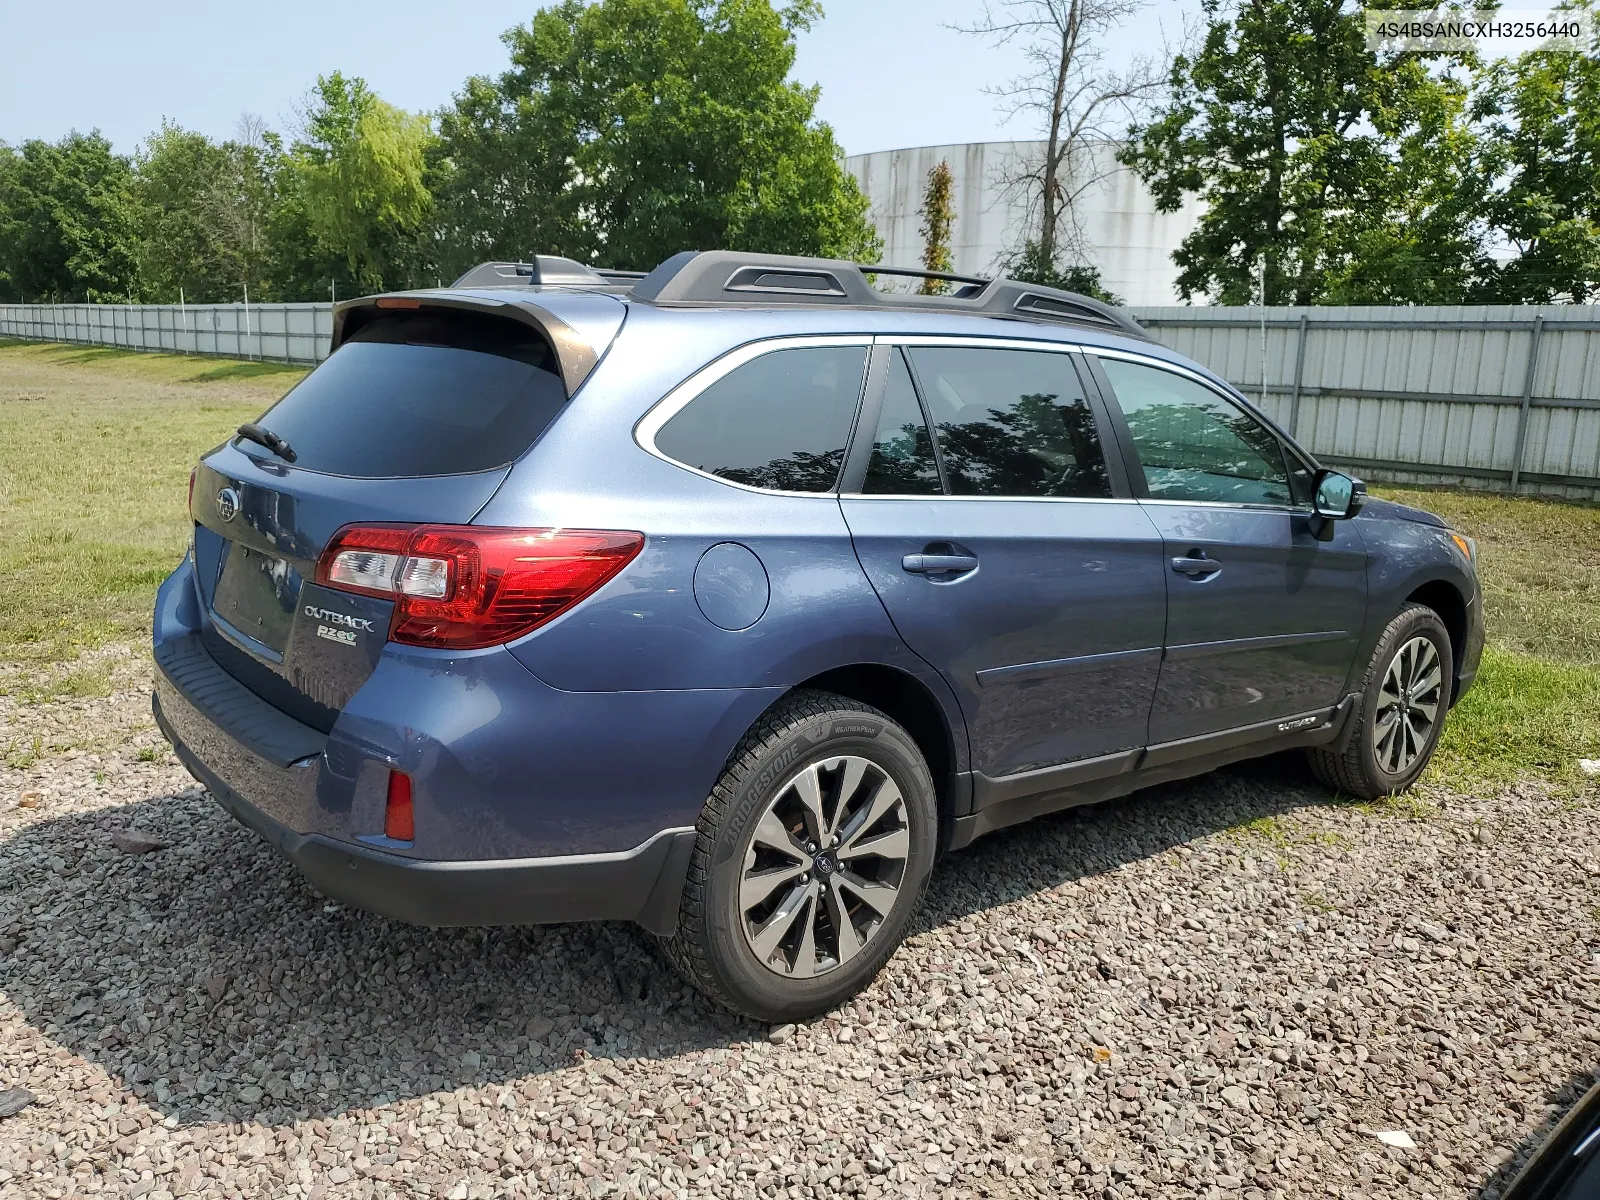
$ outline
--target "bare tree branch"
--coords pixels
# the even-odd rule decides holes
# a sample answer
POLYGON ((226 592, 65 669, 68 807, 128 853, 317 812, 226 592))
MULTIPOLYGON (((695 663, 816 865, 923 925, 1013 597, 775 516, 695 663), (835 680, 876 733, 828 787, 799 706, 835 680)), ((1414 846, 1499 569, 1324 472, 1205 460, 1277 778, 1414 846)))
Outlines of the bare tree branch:
POLYGON ((1043 151, 1005 167, 994 183, 1009 202, 1020 204, 1026 214, 1022 242, 1037 244, 1040 261, 1051 265, 1064 257, 1088 264, 1083 198, 1114 169, 1109 155, 1096 152, 1102 144, 1119 139, 1165 85, 1171 50, 1139 56, 1120 70, 1107 66, 1103 40, 1110 31, 1143 12, 1150 0, 986 0, 981 19, 970 26, 953 26, 959 31, 985 38, 996 46, 1021 45, 1026 66, 1020 75, 987 91, 998 99, 1005 121, 1025 115, 1043 137, 1043 151))

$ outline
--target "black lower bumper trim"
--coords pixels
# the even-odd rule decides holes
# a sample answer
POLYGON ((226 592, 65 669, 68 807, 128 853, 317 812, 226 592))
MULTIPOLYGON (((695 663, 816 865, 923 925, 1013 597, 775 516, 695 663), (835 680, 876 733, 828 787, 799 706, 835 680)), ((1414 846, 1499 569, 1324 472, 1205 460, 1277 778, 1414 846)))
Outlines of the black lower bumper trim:
POLYGON ((445 927, 541 924, 597 920, 629 920, 662 937, 674 932, 695 835, 694 828, 665 829, 637 847, 622 852, 521 859, 451 861, 417 860, 317 835, 296 833, 247 802, 176 738, 156 702, 155 717, 183 764, 231 815, 282 852, 318 890, 333 899, 376 914, 422 926, 445 927))

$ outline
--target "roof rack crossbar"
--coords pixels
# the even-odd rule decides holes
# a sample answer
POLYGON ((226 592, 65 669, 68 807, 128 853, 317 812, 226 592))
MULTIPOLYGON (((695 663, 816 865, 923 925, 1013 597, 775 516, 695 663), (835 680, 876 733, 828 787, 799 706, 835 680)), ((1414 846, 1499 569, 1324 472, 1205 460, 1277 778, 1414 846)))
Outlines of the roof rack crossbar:
POLYGON ((534 255, 526 262, 485 261, 467 271, 449 286, 454 289, 522 287, 561 287, 597 290, 616 290, 643 278, 643 273, 600 270, 570 258, 552 255, 534 255))
POLYGON ((1002 277, 992 278, 916 268, 808 257, 727 251, 685 252, 670 257, 649 273, 598 268, 559 256, 535 255, 526 263, 486 262, 468 271, 450 286, 456 289, 565 287, 625 294, 634 299, 662 305, 767 307, 784 304, 839 305, 887 310, 953 312, 1110 329, 1148 341, 1148 334, 1125 310, 1081 294, 1002 277), (922 278, 960 285, 951 295, 887 292, 872 285, 873 276, 922 278))
POLYGON ((917 277, 935 280, 969 284, 984 285, 993 281, 993 277, 980 277, 916 268, 909 268, 878 265, 856 264, 864 275, 886 275, 900 277, 917 277))
POLYGON ((859 264, 843 260, 727 251, 683 252, 666 260, 633 286, 631 298, 665 306, 730 306, 769 307, 782 304, 865 307, 883 310, 955 312, 1110 329, 1148 341, 1149 334, 1124 310, 1077 293, 1002 277, 993 279, 894 266, 859 264), (953 295, 890 293, 874 288, 867 277, 877 275, 931 278, 963 284, 953 295))

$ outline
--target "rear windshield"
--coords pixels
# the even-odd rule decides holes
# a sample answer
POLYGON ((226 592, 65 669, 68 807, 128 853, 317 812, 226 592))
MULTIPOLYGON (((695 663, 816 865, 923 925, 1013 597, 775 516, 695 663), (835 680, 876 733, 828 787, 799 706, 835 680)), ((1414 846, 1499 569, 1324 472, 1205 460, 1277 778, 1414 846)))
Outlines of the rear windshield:
MULTIPOLYGON (((524 452, 558 414, 566 399, 550 348, 534 329, 507 319, 436 311, 384 315, 367 323, 258 421, 290 444, 297 456, 296 466, 316 472, 357 477, 408 477, 476 472, 507 464, 524 452)), ((259 456, 265 453, 252 443, 239 441, 244 452, 259 456)))

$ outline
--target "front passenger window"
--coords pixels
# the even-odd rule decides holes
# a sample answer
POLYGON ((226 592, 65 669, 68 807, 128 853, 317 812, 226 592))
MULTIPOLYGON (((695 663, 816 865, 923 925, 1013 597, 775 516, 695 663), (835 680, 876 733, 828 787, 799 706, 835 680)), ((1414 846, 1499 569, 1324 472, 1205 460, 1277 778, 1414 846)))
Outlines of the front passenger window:
POLYGON ((1241 408, 1205 386, 1173 372, 1117 359, 1100 359, 1124 415, 1152 499, 1279 505, 1293 504, 1283 447, 1279 440, 1241 408))

